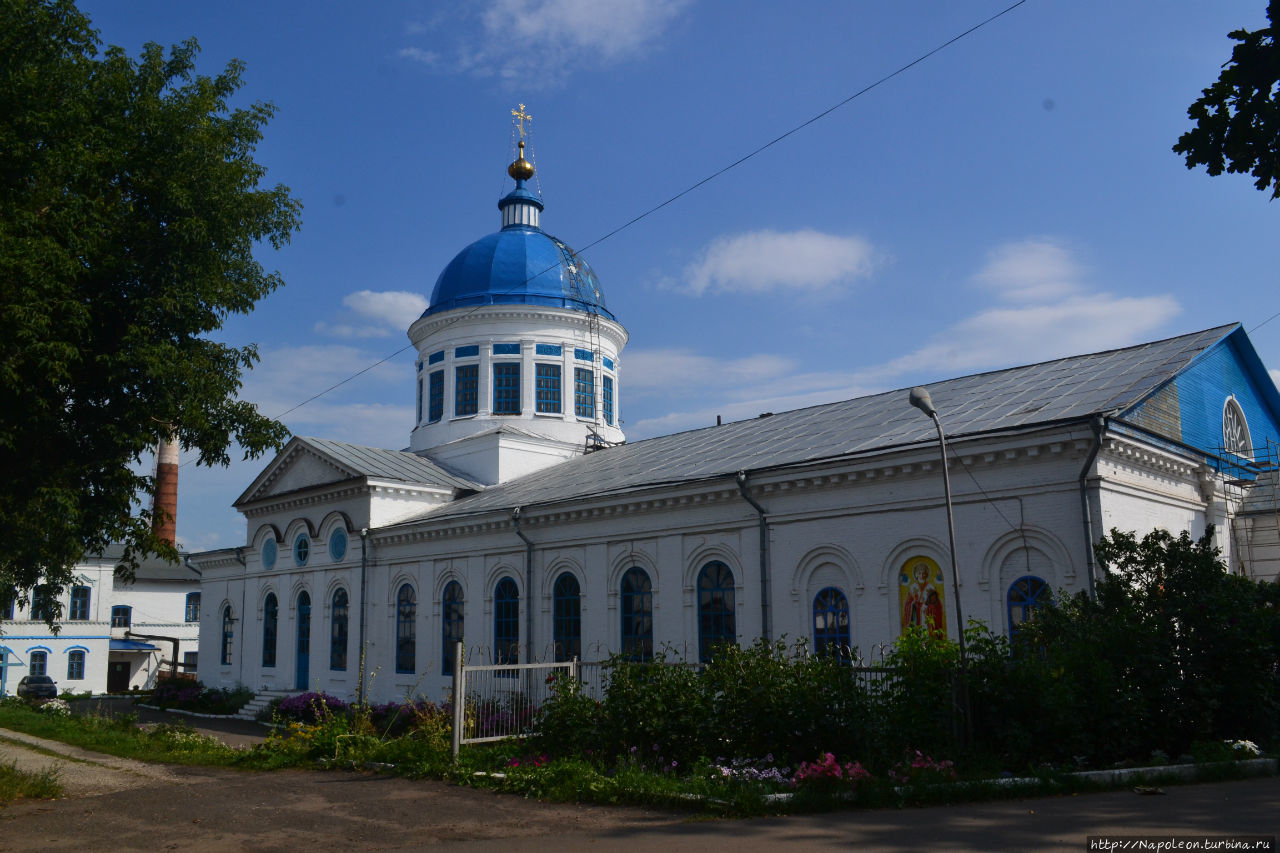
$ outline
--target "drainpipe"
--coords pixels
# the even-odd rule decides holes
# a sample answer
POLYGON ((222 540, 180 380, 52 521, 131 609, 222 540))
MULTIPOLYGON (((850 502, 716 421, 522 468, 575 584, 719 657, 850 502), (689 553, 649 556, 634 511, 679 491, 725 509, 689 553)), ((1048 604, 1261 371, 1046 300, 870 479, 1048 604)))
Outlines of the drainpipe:
POLYGON ((526 657, 526 662, 531 662, 534 645, 533 569, 532 565, 534 544, 522 531, 520 525, 521 507, 517 506, 512 513, 512 519, 516 535, 524 542, 526 547, 525 564, 527 605, 526 606, 526 630, 528 651, 526 657))
POLYGON ((759 546, 761 605, 761 633, 766 642, 771 640, 769 577, 769 565, 768 528, 766 511, 749 493, 747 486, 747 470, 737 472, 736 479, 741 496, 755 509, 759 517, 759 546))
MULTIPOLYGON (((156 640, 168 642, 172 644, 172 651, 170 663, 171 669, 171 675, 176 678, 178 674, 178 664, 180 639, 178 638, 167 636, 136 633, 130 630, 126 630, 124 634, 125 639, 131 639, 135 637, 145 640, 156 640)), ((160 663, 163 665, 163 658, 160 663)))
POLYGON ((360 593, 360 608, 358 624, 358 647, 360 654, 358 694, 358 703, 363 705, 365 700, 365 668, 366 660, 365 649, 366 615, 367 569, 367 545, 370 528, 362 528, 360 532, 361 548, 360 593))
POLYGON ((1106 419, 1104 416, 1096 416, 1090 425, 1094 435, 1094 445, 1080 472, 1079 479, 1087 562, 1087 592, 1091 600, 1096 598, 1095 585, 1095 574, 1094 533, 1088 493, 1088 474, 1101 450, 1103 433, 1106 419))
MULTIPOLYGON (((242 635, 247 631, 247 615, 245 611, 247 590, 247 577, 242 576, 241 588, 242 592, 242 602, 240 622, 242 635)), ((247 647, 244 636, 242 636, 242 647, 241 653, 237 655, 239 672, 237 684, 244 684, 244 664, 246 656, 247 647)), ((244 546, 235 548, 236 559, 247 573, 247 563, 244 557, 244 546)), ((219 625, 219 637, 223 626, 219 625)), ((221 655, 221 645, 218 653, 221 655)))

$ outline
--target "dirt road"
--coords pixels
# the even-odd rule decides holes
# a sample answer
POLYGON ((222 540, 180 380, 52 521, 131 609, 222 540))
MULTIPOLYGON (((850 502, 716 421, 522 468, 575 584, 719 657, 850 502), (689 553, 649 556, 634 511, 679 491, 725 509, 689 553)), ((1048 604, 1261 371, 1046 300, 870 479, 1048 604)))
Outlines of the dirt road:
POLYGON ((156 851, 437 850, 460 849, 506 853, 529 850, 660 850, 664 853, 732 848, 735 853, 776 849, 986 850, 1084 851, 1089 834, 1274 834, 1279 823, 1280 777, 1169 788, 1164 796, 1138 796, 1130 792, 903 810, 863 811, 744 821, 708 821, 646 810, 549 804, 437 783, 368 774, 297 771, 257 772, 147 765, 98 755, 0 730, 0 761, 20 760, 32 767, 62 760, 69 796, 61 800, 21 802, 0 810, 0 850, 156 851))

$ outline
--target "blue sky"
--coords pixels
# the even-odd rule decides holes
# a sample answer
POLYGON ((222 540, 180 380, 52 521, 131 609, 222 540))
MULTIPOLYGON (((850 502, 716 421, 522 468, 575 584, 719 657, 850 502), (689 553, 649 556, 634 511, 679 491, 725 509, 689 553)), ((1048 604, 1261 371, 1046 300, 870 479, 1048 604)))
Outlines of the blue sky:
MULTIPOLYGON (((1150 340, 1239 320, 1250 330, 1280 310, 1280 208, 1246 178, 1188 171, 1170 148, 1188 124, 1186 109, 1229 56, 1228 30, 1266 26, 1263 0, 1116 3, 1109 0, 1033 0, 585 253, 632 340, 621 359, 621 416, 632 439, 992 369, 1150 340)), ((277 108, 256 158, 304 203, 303 228, 288 248, 259 255, 288 284, 224 329, 225 341, 257 344, 263 361, 246 380, 245 395, 273 417, 408 344, 404 331, 425 305, 438 273, 460 248, 498 227, 497 199, 510 188, 511 108, 527 104, 547 230, 578 249, 1002 9, 1012 0, 751 3, 722 0, 474 0, 470 2, 289 3, 80 0, 106 41, 136 54, 144 43, 199 39, 201 72, 215 74, 233 57, 247 63, 243 101, 270 100, 277 108)), ((413 351, 409 349, 283 419, 294 433, 397 448, 407 445, 414 401, 413 351)), ((230 505, 264 464, 252 460, 223 470, 182 467, 178 527, 181 544, 198 549, 244 544, 244 523, 230 505)), ((1280 367, 1279 318, 1251 335, 1265 363, 1280 367)))

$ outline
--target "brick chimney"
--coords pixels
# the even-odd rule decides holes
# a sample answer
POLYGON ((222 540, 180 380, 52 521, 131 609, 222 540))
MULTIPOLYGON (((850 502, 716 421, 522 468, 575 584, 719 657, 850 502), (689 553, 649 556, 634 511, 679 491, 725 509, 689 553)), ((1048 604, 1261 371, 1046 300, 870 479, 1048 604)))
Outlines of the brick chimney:
POLYGON ((162 439, 157 446, 156 457, 155 484, 152 507, 152 529, 155 534, 172 545, 176 545, 176 526, 179 449, 177 443, 168 439, 162 439))

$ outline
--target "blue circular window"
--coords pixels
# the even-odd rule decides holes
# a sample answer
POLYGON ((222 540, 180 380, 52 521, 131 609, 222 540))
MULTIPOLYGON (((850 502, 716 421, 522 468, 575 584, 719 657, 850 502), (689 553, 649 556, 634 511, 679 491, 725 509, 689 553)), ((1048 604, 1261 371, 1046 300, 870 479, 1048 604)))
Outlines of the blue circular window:
POLYGON ((331 535, 329 541, 329 550, 330 556, 335 562, 343 560, 346 554, 348 543, 348 538, 346 532, 341 529, 336 529, 331 535))
POLYGON ((264 568, 268 570, 273 569, 276 563, 278 551, 276 541, 272 538, 264 542, 261 549, 261 557, 264 568))
POLYGON ((297 565, 302 566, 306 564, 309 556, 309 541, 306 535, 298 535, 294 545, 294 558, 297 565))

